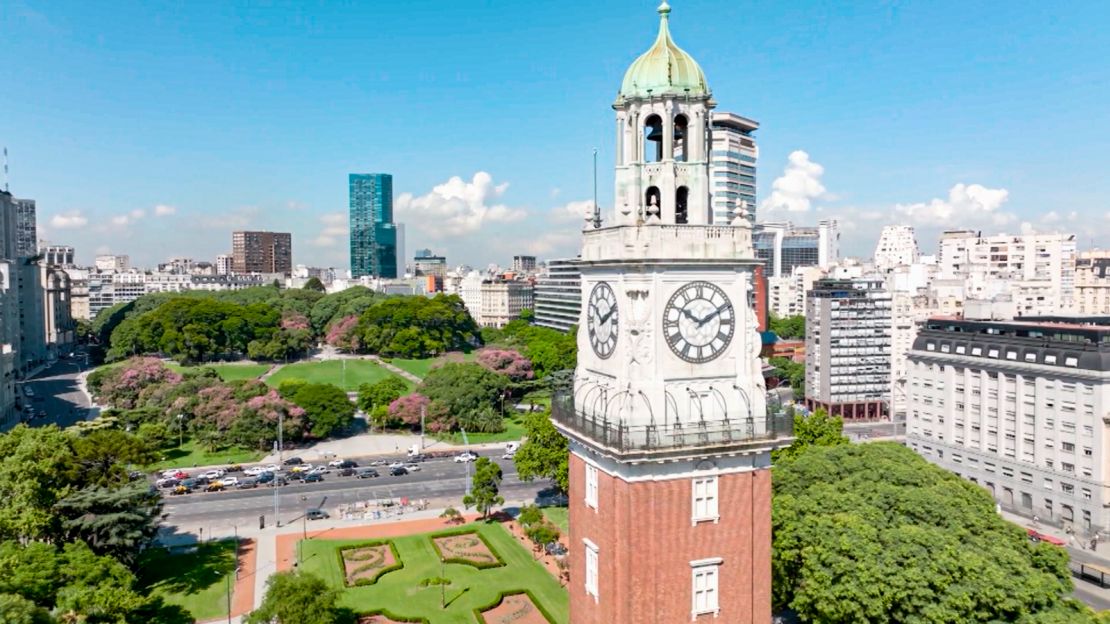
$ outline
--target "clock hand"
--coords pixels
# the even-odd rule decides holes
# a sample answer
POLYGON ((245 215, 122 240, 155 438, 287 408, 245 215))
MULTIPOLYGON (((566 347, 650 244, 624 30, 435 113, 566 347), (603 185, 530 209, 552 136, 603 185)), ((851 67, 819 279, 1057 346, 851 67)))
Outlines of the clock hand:
POLYGON ((698 321, 698 327, 701 327, 711 319, 719 315, 726 307, 727 309, 727 304, 724 304, 709 314, 704 318, 698 321))
POLYGON ((688 308, 682 308, 682 314, 688 318, 696 323, 699 322, 699 319, 693 315, 688 308))
POLYGON ((603 323, 607 322, 610 317, 616 312, 616 308, 612 307, 606 315, 600 317, 599 323, 603 323))

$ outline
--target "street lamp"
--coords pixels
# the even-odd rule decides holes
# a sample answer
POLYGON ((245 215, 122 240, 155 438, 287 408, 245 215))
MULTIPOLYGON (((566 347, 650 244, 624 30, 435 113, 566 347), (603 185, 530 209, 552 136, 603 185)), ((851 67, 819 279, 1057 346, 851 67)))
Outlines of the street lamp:
POLYGON ((471 492, 470 465, 471 461, 471 457, 469 449, 469 444, 468 437, 464 429, 460 428, 464 443, 464 451, 466 455, 466 461, 463 462, 465 466, 466 478, 465 485, 466 483, 466 493, 468 496, 471 492))
POLYGON ((183 422, 184 414, 180 413, 176 416, 179 422, 179 449, 183 444, 183 422))
POLYGON ((445 559, 441 554, 441 575, 440 579, 441 593, 441 609, 445 609, 445 590, 446 584, 444 581, 446 580, 445 573, 445 559))
MULTIPOLYGON (((227 615, 228 624, 231 624, 232 612, 231 589, 232 587, 230 574, 226 578, 226 583, 227 615)), ((236 565, 235 572, 235 578, 237 582, 239 577, 240 567, 236 565)))

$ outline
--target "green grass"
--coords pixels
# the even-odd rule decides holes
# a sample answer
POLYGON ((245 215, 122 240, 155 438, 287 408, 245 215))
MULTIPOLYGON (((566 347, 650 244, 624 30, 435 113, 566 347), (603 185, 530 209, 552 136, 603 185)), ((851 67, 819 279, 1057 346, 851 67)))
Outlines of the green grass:
POLYGON ((569 519, 567 507, 543 507, 541 510, 545 518, 557 526, 560 530, 563 536, 563 540, 567 541, 566 537, 569 533, 569 519))
POLYGON ((471 362, 475 360, 477 356, 476 352, 463 353, 461 352, 453 352, 435 358, 415 359, 409 359, 395 358, 388 361, 397 367, 421 378, 425 377, 430 370, 435 367, 447 362, 471 362))
POLYGON ((293 379, 300 379, 310 383, 330 383, 349 391, 355 391, 362 383, 373 383, 394 375, 392 373, 375 362, 367 360, 349 359, 345 360, 332 360, 294 363, 283 367, 265 381, 275 388, 284 380, 293 379), (346 362, 344 375, 344 362, 346 362))
POLYGON ((481 570, 462 564, 447 564, 443 569, 427 533, 392 539, 405 566, 399 570, 384 575, 373 585, 358 587, 346 587, 336 551, 343 546, 362 543, 366 540, 312 540, 300 543, 302 568, 323 578, 332 586, 343 591, 340 603, 360 613, 384 609, 397 616, 426 618, 433 624, 477 624, 472 609, 494 602, 500 593, 528 589, 553 616, 558 624, 566 624, 569 620, 568 596, 557 580, 532 558, 532 554, 514 540, 504 528, 496 524, 475 523, 469 526, 480 532, 505 562, 506 566, 481 570), (420 580, 441 576, 451 579, 445 593, 449 604, 446 610, 440 608, 441 590, 439 586, 420 587, 420 580))
MULTIPOLYGON (((525 428, 523 422, 523 415, 514 413, 506 416, 504 422, 506 427, 505 431, 497 433, 468 433, 467 437, 470 444, 479 444, 515 441, 521 440, 525 434, 525 428)), ((434 435, 437 439, 455 444, 463 444, 463 438, 461 433, 446 433, 434 435)))
POLYGON ((171 553, 165 549, 151 549, 141 557, 138 573, 139 582, 143 592, 161 596, 167 603, 184 607, 196 620, 201 621, 226 616, 228 611, 227 590, 229 580, 233 590, 236 564, 236 542, 229 540, 199 544, 193 552, 171 553))
POLYGON ((270 369, 270 365, 264 364, 207 364, 195 366, 183 366, 174 362, 167 362, 167 367, 180 373, 198 370, 202 368, 213 368, 221 379, 226 382, 242 380, 256 379, 270 369))
POLYGON ((170 468, 188 468, 194 466, 226 465, 258 461, 264 454, 260 452, 233 447, 210 452, 193 440, 187 439, 183 445, 161 451, 164 459, 146 467, 150 470, 164 470, 170 468))

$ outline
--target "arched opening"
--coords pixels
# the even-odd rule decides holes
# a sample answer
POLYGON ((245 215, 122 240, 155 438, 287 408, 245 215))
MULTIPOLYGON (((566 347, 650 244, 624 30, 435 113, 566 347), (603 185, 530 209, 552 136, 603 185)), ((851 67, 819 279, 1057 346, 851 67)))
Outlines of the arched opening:
POLYGON ((688 195, 688 188, 683 186, 676 189, 675 210, 675 224, 686 224, 688 221, 688 211, 687 207, 688 195))
POLYGON ((646 162, 660 162, 663 157, 663 125, 661 117, 655 114, 646 117, 644 128, 645 135, 643 161, 646 162))
POLYGON ((659 216, 661 211, 661 194, 658 187, 652 186, 647 189, 645 196, 645 206, 646 213, 649 217, 654 216, 659 216))
POLYGON ((687 161, 687 156, 689 153, 689 144, 688 140, 689 134, 688 119, 684 114, 679 114, 674 120, 673 146, 674 152, 674 160, 682 162, 687 161))

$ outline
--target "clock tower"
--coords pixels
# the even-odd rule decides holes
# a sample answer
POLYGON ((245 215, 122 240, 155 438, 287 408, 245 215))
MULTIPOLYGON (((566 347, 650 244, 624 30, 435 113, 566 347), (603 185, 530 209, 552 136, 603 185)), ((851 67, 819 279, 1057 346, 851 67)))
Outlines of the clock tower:
POLYGON ((660 24, 656 42, 628 68, 613 108, 616 112, 616 202, 608 224, 592 216, 583 233, 581 265, 583 303, 578 335, 578 363, 572 388, 555 395, 551 419, 570 440, 570 497, 571 624, 670 624, 681 622, 767 623, 771 617, 771 514, 770 450, 790 442, 791 423, 768 414, 759 355, 761 345, 754 308, 752 228, 745 213, 730 214, 730 223, 712 223, 708 181, 709 115, 715 104, 701 68, 669 35, 670 6, 659 6, 660 24))

